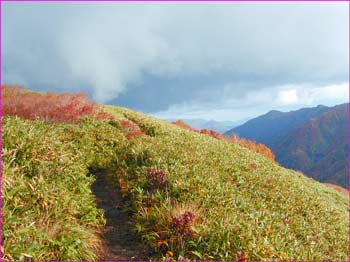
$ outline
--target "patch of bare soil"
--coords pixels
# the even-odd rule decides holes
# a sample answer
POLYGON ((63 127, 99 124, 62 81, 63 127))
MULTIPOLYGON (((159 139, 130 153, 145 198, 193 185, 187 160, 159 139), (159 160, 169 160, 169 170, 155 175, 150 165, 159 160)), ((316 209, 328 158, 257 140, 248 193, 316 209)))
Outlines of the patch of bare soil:
POLYGON ((104 248, 99 256, 99 260, 109 260, 107 261, 122 260, 148 260, 150 253, 149 249, 142 245, 135 235, 132 229, 133 227, 131 218, 129 215, 122 211, 122 197, 118 188, 108 183, 105 171, 100 171, 95 174, 96 180, 92 186, 92 190, 96 197, 97 207, 104 210, 105 216, 107 222, 102 232, 102 237, 104 244, 104 248))

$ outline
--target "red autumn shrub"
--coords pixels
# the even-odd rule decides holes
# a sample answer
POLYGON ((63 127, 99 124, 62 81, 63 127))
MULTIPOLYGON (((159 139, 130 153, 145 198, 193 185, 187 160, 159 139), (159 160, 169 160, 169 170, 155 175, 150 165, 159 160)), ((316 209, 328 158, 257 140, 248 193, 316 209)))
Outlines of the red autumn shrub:
POLYGON ((76 123, 84 117, 91 117, 98 120, 109 119, 113 119, 113 116, 105 112, 95 103, 90 101, 85 94, 81 93, 74 94, 65 93, 61 94, 49 93, 45 94, 36 92, 32 92, 18 86, 2 86, 3 97, 2 98, 2 105, 3 115, 13 115, 31 120, 42 119, 54 123, 76 123))
POLYGON ((171 123, 183 129, 189 130, 195 132, 208 135, 213 137, 217 139, 219 139, 223 136, 221 134, 217 132, 212 130, 204 129, 198 130, 193 128, 187 124, 183 121, 182 120, 178 120, 171 123))
POLYGON ((248 139, 241 138, 237 135, 233 135, 229 136, 223 136, 223 139, 229 142, 238 144, 257 153, 264 155, 267 158, 273 160, 275 160, 275 156, 271 149, 266 146, 263 144, 256 143, 255 141, 247 140, 248 139))
POLYGON ((171 227, 176 233, 181 235, 185 237, 191 237, 193 234, 192 226, 194 222, 195 216, 193 212, 189 211, 185 212, 185 213, 178 217, 173 218, 171 222, 171 227))
POLYGON ((171 123, 173 124, 180 127, 181 128, 192 131, 198 131, 194 129, 183 121, 182 120, 178 120, 171 123))
POLYGON ((136 137, 137 137, 141 136, 145 134, 144 132, 140 130, 141 131, 134 131, 127 134, 127 139, 130 140, 136 137))
POLYGON ((246 255, 242 252, 237 252, 236 254, 237 260, 238 262, 242 262, 247 261, 247 259, 246 255))
POLYGON ((178 126, 181 128, 195 132, 211 136, 212 137, 219 140, 223 140, 228 142, 237 144, 262 155, 269 159, 275 160, 275 156, 271 149, 266 146, 265 145, 256 143, 256 142, 241 138, 237 135, 227 136, 221 134, 215 131, 206 129, 198 130, 192 128, 181 120, 177 120, 177 121, 171 123, 178 126))
POLYGON ((201 134, 205 134, 210 136, 216 139, 217 139, 221 140, 223 136, 219 133, 215 131, 206 129, 202 129, 199 131, 201 134))
POLYGON ((325 186, 332 188, 338 191, 339 192, 344 194, 347 195, 349 194, 349 191, 346 189, 337 185, 329 183, 324 183, 325 186))
POLYGON ((166 173, 161 170, 151 169, 153 168, 148 168, 146 171, 146 177, 148 181, 148 182, 152 188, 161 188, 165 186, 167 182, 167 177, 166 173))
POLYGON ((129 132, 133 131, 138 130, 140 129, 138 125, 135 123, 131 121, 126 119, 123 119, 119 121, 119 123, 123 129, 129 132))
POLYGON ((119 123, 123 129, 127 132, 127 138, 130 140, 136 137, 144 135, 145 133, 137 124, 129 120, 123 119, 124 120, 120 120, 119 123))
POLYGON ((254 170, 257 168, 257 164, 256 163, 252 163, 248 165, 250 166, 249 167, 254 170))

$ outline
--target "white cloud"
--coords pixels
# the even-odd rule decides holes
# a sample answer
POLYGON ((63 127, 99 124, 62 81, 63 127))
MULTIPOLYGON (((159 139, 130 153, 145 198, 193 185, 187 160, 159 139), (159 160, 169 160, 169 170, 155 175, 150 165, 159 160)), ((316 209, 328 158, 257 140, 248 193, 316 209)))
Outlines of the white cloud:
POLYGON ((286 105, 295 104, 298 102, 298 98, 297 91, 296 89, 289 89, 287 90, 282 90, 278 92, 277 97, 277 103, 279 103, 282 105, 286 105))
POLYGON ((302 107, 312 107, 320 104, 328 106, 333 106, 339 104, 349 102, 349 85, 345 83, 337 85, 319 86, 299 85, 291 84, 258 90, 249 91, 245 96, 240 99, 229 99, 223 100, 218 103, 202 104, 194 102, 190 103, 185 103, 173 105, 166 110, 154 113, 156 117, 167 119, 189 119, 200 118, 207 119, 239 121, 255 117, 263 114, 271 110, 289 111, 298 109, 302 107))
POLYGON ((341 83, 343 84, 325 86, 300 89, 299 93, 304 104, 312 105, 313 104, 336 104, 343 103, 349 101, 349 84, 347 83, 341 83))

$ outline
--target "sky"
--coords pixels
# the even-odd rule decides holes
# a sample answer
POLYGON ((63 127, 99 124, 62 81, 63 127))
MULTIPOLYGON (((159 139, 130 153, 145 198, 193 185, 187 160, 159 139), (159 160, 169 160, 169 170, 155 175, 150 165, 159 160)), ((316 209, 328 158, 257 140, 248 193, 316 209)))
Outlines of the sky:
POLYGON ((34 90, 66 92, 86 92, 96 102, 123 106, 162 118, 196 118, 237 121, 252 118, 272 110, 287 111, 321 104, 330 106, 347 102, 349 98, 348 74, 349 70, 349 3, 345 2, 174 2, 88 2, 82 3, 72 2, 50 3, 36 2, 4 2, 2 22, 2 83, 20 85, 34 90))

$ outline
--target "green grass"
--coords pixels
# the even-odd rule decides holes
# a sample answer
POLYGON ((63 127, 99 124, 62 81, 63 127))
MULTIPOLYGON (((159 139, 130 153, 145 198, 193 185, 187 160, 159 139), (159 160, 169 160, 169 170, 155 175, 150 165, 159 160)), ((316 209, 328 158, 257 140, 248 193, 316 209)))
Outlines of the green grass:
POLYGON ((102 211, 97 209, 90 187, 94 178, 87 175, 90 169, 109 166, 114 162, 116 149, 120 147, 126 139, 121 133, 114 132, 115 128, 105 123, 87 120, 78 125, 59 125, 49 124, 42 121, 27 121, 12 117, 3 117, 3 224, 4 258, 13 260, 32 259, 38 260, 49 259, 96 259, 95 254, 101 243, 97 233, 104 222, 102 211))
POLYGON ((347 259, 347 198, 337 192, 294 171, 282 168, 274 162, 237 145, 231 144, 175 127, 167 123, 128 110, 115 107, 106 107, 109 112, 119 114, 123 112, 124 116, 142 125, 145 130, 152 130, 153 137, 146 136, 133 140, 126 159, 132 159, 124 165, 124 172, 119 172, 121 177, 129 184, 132 206, 137 212, 134 217, 139 231, 147 242, 154 246, 158 240, 166 241, 176 257, 180 255, 190 258, 236 259, 238 251, 245 254, 248 259, 347 259), (169 226, 172 218, 186 211, 193 211, 197 218, 194 225, 196 234, 192 239, 185 239, 186 245, 181 244, 181 236, 175 234, 169 226), (165 171, 168 175, 169 185, 162 190, 154 192, 147 190, 147 182, 144 175, 146 166, 165 171), (145 210, 143 199, 154 198, 154 205, 145 210), (253 162, 257 165, 256 169, 249 167, 253 162))
POLYGON ((164 258, 171 250, 174 259, 181 257, 193 259, 236 259, 244 255, 249 260, 278 259, 347 259, 347 197, 294 171, 283 168, 262 156, 237 145, 214 139, 208 136, 184 130, 160 120, 119 107, 105 106, 106 110, 120 119, 125 118, 137 123, 147 134, 130 140, 126 140, 126 134, 119 125, 88 120, 76 125, 50 124, 40 121, 27 121, 11 117, 3 117, 3 232, 5 256, 9 259, 96 259, 95 253, 100 244, 97 232, 103 224, 102 211, 97 209, 90 188, 93 178, 87 175, 91 169, 110 168, 109 181, 120 186, 125 198, 125 209, 132 211, 135 230, 143 241, 155 250, 154 258, 164 258), (188 211, 196 215, 192 226, 193 236, 185 237, 171 226, 172 220, 188 211), (147 168, 160 169, 167 174, 167 184, 162 188, 155 189, 150 186, 145 176, 147 168))

